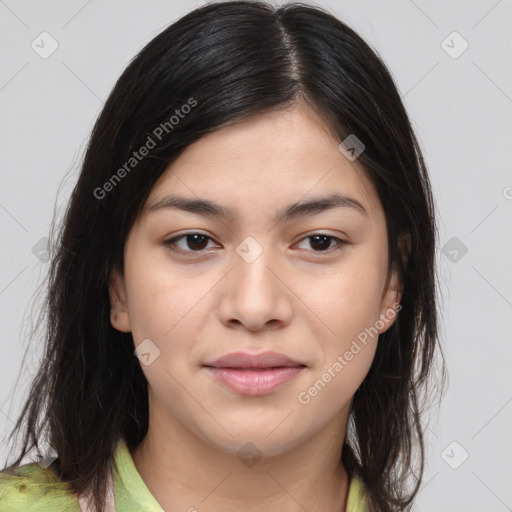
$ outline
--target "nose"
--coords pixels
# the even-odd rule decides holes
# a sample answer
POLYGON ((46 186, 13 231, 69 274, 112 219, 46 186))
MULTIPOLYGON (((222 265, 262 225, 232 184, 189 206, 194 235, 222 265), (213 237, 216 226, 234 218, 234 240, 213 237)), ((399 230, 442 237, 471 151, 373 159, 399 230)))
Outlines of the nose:
POLYGON ((221 298, 219 312, 222 322, 229 327, 242 327, 251 331, 258 331, 264 329, 277 329, 289 324, 293 316, 293 307, 292 303, 293 293, 287 285, 285 276, 270 248, 265 248, 256 259, 251 258, 242 252, 235 254, 233 258, 233 269, 225 276, 223 291, 221 298))

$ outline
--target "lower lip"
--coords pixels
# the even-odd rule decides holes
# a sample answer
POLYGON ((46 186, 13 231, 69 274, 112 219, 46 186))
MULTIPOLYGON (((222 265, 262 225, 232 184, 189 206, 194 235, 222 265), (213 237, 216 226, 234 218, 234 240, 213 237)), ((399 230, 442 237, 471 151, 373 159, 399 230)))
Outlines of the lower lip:
POLYGON ((280 386, 294 378, 305 367, 302 366, 298 367, 279 367, 267 369, 241 369, 225 368, 207 367, 208 370, 221 382, 236 392, 244 395, 255 396, 267 394, 275 390, 280 386))

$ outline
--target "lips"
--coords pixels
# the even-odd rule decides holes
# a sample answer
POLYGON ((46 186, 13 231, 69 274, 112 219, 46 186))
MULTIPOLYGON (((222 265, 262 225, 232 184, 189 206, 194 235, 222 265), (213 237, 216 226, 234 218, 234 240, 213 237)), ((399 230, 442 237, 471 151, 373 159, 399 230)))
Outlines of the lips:
POLYGON ((266 352, 254 355, 244 352, 235 352, 221 357, 211 363, 207 363, 204 365, 219 368, 236 368, 245 369, 250 368, 254 369, 263 368, 294 367, 305 366, 302 364, 293 360, 286 355, 275 352, 266 352))
POLYGON ((242 395, 256 396, 270 393, 299 374, 306 366, 282 354, 275 352, 266 352, 255 355, 243 352, 235 352, 224 356, 212 362, 207 363, 203 366, 220 382, 232 390, 242 395))

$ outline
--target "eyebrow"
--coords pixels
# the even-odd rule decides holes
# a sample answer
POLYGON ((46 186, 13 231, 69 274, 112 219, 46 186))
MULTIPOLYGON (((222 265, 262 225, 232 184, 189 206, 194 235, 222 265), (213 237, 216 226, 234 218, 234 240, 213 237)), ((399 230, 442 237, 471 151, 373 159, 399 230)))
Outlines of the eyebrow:
MULTIPOLYGON (((344 195, 336 194, 332 194, 327 196, 313 198, 307 201, 295 203, 279 211, 274 219, 276 223, 308 215, 314 215, 335 208, 349 208, 368 217, 368 212, 360 202, 353 198, 344 195)), ((178 209, 207 217, 220 217, 229 220, 236 218, 236 210, 205 199, 193 199, 172 195, 168 195, 161 200, 147 208, 148 213, 170 208, 178 209)))

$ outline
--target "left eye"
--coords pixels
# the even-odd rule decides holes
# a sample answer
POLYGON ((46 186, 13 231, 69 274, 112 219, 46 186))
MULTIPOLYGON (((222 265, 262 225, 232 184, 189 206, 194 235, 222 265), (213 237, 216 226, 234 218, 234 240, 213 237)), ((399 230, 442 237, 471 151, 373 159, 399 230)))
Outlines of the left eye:
MULTIPOLYGON (((208 241, 212 239, 206 235, 199 233, 187 233, 165 241, 165 245, 171 246, 173 250, 176 246, 179 250, 186 252, 200 252, 207 248, 208 241), (181 246, 177 243, 184 240, 186 247, 181 246)), ((339 238, 326 234, 319 233, 310 235, 301 240, 301 243, 307 240, 310 240, 310 244, 313 248, 314 252, 326 252, 331 249, 331 242, 335 241, 337 246, 342 246, 345 242, 339 238)))
POLYGON ((325 252, 331 248, 331 241, 336 241, 337 246, 342 246, 345 242, 339 238, 326 234, 319 233, 305 237, 302 241, 309 240, 312 247, 316 246, 320 249, 313 252, 325 252))

